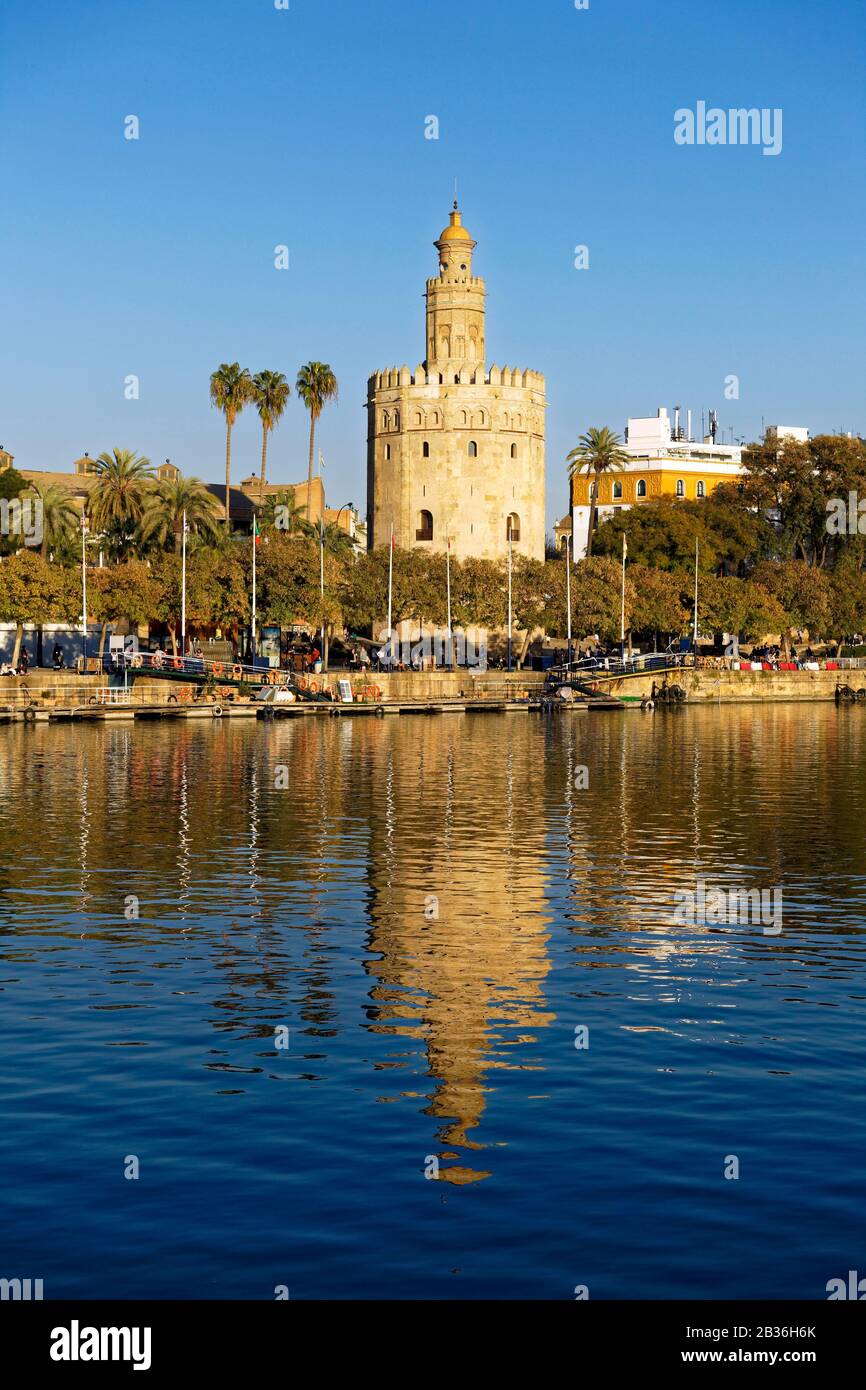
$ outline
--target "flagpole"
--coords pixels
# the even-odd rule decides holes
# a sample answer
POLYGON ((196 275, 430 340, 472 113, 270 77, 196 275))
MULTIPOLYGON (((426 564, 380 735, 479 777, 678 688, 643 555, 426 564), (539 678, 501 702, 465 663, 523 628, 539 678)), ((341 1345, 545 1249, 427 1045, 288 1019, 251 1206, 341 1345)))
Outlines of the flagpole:
POLYGON ((698 560, 699 544, 698 539, 696 536, 695 553, 694 599, 693 626, 693 663, 696 668, 697 662, 698 622, 698 560))
POLYGON ((391 638, 391 616, 393 608, 392 602, 393 588, 393 520, 391 526, 391 542, 388 547, 388 663, 388 669, 391 670, 391 661, 393 654, 391 638))
POLYGON ((181 624, 181 655, 184 659, 186 655, 186 567, 187 545, 187 517, 185 508, 182 515, 182 601, 181 624))
POLYGON ((453 670, 453 645, 451 611, 450 554, 450 537, 448 537, 446 547, 446 570, 447 592, 447 622, 448 644, 448 669, 453 670))
POLYGON ((571 565, 570 556, 570 544, 571 538, 567 533, 566 538, 566 583, 567 605, 567 663, 570 668, 572 658, 572 614, 570 572, 571 565))
MULTIPOLYGON (((322 606, 321 631, 321 649, 322 669, 326 670, 325 645, 326 640, 325 631, 324 598, 324 508, 320 517, 320 594, 322 606)), ((321 453, 320 455, 320 469, 321 467, 321 453)))
POLYGON ((251 638, 252 642, 251 655, 252 665, 255 666, 256 654, 256 635, 257 601, 257 518, 254 512, 252 531, 252 601, 251 624, 251 638))
POLYGON ((512 545, 511 526, 509 520, 508 529, 508 661, 507 668, 510 672, 512 668, 512 545))
POLYGON ((625 577, 627 546, 625 533, 623 531, 622 544, 622 573, 621 596, 621 658, 624 664, 625 658, 625 577))

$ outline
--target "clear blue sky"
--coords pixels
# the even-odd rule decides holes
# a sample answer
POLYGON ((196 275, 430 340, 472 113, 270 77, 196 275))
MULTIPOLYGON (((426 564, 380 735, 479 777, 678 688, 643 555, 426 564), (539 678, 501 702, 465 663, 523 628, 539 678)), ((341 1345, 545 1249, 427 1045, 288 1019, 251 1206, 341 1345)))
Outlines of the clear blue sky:
MULTIPOLYGON (((569 0, 480 0, 454 7, 425 0, 295 0, 282 12, 269 0, 5 0, 0 21, 0 149, 4 194, 1 440, 24 468, 67 468, 82 451, 127 446, 213 481, 223 470, 224 426, 208 400, 208 374, 222 359, 294 373, 310 357, 331 362, 342 390, 320 425, 329 502, 365 504, 366 377, 380 367, 424 357, 423 290, 457 176, 465 221, 478 241, 476 270, 488 283, 488 360, 544 370, 548 385, 548 520, 566 510, 562 457, 583 429, 672 406, 718 409, 722 426, 754 438, 765 421, 864 432, 866 9, 845 0, 595 0, 582 12, 569 0), (756 147, 677 146, 673 111, 698 103, 783 109, 783 150, 769 158, 756 147), (272 268, 277 243, 290 247, 289 271, 272 268), (727 375, 740 376, 740 401, 723 400, 727 375), (140 376, 140 400, 124 400, 126 375, 140 376), (575 245, 590 247, 590 269, 573 268, 575 245), (129 113, 140 117, 140 140, 122 138, 129 113), (424 139, 424 119, 439 117, 440 140, 424 139)), ((270 448, 270 477, 289 482, 306 474, 307 416, 294 398, 270 448)), ((258 469, 259 422, 248 412, 235 429, 234 478, 258 469)))

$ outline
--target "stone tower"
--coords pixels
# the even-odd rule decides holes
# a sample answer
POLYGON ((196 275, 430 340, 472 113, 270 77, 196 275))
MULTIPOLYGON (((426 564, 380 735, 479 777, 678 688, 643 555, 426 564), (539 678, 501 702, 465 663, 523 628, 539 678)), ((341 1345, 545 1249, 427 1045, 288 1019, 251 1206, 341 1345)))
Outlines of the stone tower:
POLYGON ((387 545, 392 524, 397 546, 443 551, 450 538, 452 555, 500 560, 506 556, 510 534, 514 552, 544 560, 544 377, 535 371, 485 366, 485 281, 472 273, 472 258, 476 243, 464 226, 456 202, 448 224, 436 242, 440 271, 426 285, 426 360, 411 372, 408 365, 375 373, 368 381, 368 511, 370 548, 387 545))

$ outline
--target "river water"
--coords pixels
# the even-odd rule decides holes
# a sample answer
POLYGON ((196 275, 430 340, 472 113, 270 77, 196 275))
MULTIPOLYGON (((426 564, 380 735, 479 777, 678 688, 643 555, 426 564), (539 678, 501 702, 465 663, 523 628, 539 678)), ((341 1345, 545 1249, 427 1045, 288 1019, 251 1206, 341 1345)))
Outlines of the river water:
POLYGON ((13 727, 0 729, 0 1277, 43 1278, 45 1297, 338 1297, 575 1297, 826 1298, 826 1281, 866 1267, 864 1056, 864 922, 866 918, 866 711, 794 704, 614 714, 527 714, 13 727), (782 893, 781 927, 678 908, 698 886, 782 893))

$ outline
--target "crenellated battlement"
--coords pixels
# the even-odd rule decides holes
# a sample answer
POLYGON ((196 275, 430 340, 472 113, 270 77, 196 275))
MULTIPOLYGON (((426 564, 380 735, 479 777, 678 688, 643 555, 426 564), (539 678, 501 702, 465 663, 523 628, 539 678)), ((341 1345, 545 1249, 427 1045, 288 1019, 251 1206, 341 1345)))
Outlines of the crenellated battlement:
POLYGON ((544 391, 545 377, 535 370, 493 366, 487 371, 482 365, 476 368, 465 366, 458 372, 452 374, 435 371, 427 371, 424 364, 418 364, 413 373, 406 363, 401 368, 391 367, 372 374, 368 379, 368 396, 379 390, 403 387, 446 386, 467 386, 514 387, 544 391))
POLYGON ((428 293, 440 294, 451 289, 462 290, 471 289, 479 291, 486 296, 486 278, 472 275, 467 275, 456 278, 447 278, 440 276, 428 278, 426 284, 428 293))

